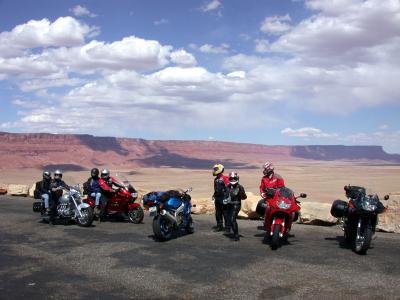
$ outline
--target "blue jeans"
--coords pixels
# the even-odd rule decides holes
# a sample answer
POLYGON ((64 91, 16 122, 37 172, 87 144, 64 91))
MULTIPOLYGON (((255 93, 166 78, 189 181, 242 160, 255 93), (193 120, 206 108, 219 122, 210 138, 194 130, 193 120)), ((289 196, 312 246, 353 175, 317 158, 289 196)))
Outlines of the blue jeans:
POLYGON ((95 198, 95 204, 97 207, 100 203, 101 193, 97 192, 98 193, 93 192, 92 194, 91 192, 91 197, 95 198))
POLYGON ((47 194, 42 194, 42 195, 41 197, 44 202, 45 208, 46 209, 50 208, 49 207, 49 195, 47 194))

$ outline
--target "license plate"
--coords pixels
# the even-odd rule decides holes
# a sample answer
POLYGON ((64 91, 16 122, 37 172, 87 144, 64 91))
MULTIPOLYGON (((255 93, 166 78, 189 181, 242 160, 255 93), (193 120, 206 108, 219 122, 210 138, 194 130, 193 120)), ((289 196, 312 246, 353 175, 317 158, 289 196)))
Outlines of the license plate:
POLYGON ((149 209, 150 216, 154 216, 157 215, 157 207, 155 206, 151 207, 149 209))

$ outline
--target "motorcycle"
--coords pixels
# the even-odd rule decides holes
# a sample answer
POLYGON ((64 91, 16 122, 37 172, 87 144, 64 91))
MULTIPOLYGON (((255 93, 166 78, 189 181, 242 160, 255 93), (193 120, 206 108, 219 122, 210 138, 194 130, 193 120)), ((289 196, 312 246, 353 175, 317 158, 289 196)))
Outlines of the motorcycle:
MULTIPOLYGON (((58 203, 56 210, 56 219, 62 220, 66 223, 72 220, 76 221, 80 226, 87 227, 91 226, 94 217, 93 213, 93 209, 86 203, 82 202, 82 194, 81 196, 79 185, 71 186, 67 189, 63 188, 66 192, 59 198, 58 203)), ((34 202, 33 205, 33 211, 41 214, 41 216, 44 222, 49 223, 50 221, 50 216, 46 212, 45 207, 43 199, 42 201, 34 202)))
MULTIPOLYGON (((106 213, 108 217, 127 217, 129 221, 135 224, 138 224, 142 222, 144 217, 144 212, 142 208, 139 203, 135 202, 138 198, 138 194, 130 182, 123 176, 117 174, 116 177, 120 184, 124 186, 123 188, 119 188, 115 190, 113 194, 110 196, 107 204, 106 213)), ((89 196, 87 196, 83 201, 88 204, 93 208, 95 207, 95 199, 89 196)), ((102 208, 102 204, 100 201, 100 209, 102 208)))
POLYGON ((282 240, 286 241, 287 239, 293 223, 298 219, 299 212, 301 208, 300 203, 297 199, 300 198, 306 198, 307 194, 301 193, 299 196, 295 197, 293 191, 285 187, 277 189, 271 189, 273 190, 266 193, 273 197, 267 199, 264 214, 264 230, 266 230, 265 241, 269 240, 270 242, 271 249, 276 250, 281 244, 282 240))
POLYGON ((153 217, 153 231, 156 238, 161 241, 165 241, 171 239, 174 233, 184 231, 189 234, 194 233, 193 221, 191 214, 191 197, 188 193, 192 192, 192 188, 189 188, 185 191, 152 192, 143 196, 143 203, 149 211, 151 217, 153 217))
MULTIPOLYGON (((375 233, 376 226, 378 222, 378 214, 383 213, 385 209, 377 194, 367 193, 367 191, 364 187, 347 185, 344 188, 346 196, 349 200, 349 202, 341 200, 335 200, 332 205, 331 210, 331 214, 342 221, 344 234, 345 242, 351 245, 354 252, 358 254, 366 254, 370 246, 373 234, 375 233)), ((388 200, 389 196, 385 194, 384 199, 388 200)))

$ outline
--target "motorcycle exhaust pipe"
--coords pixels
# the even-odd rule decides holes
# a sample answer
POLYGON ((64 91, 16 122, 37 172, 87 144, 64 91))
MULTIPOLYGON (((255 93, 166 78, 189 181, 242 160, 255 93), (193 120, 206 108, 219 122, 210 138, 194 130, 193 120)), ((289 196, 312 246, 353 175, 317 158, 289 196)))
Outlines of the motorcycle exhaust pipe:
POLYGON ((160 215, 167 218, 170 222, 176 224, 177 222, 176 218, 174 216, 164 209, 163 208, 160 212, 160 215))

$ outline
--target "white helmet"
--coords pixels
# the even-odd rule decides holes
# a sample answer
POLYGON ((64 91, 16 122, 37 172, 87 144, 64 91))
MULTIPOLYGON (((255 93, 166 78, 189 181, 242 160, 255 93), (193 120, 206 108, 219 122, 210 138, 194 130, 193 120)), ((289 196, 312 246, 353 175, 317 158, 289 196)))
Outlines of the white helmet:
POLYGON ((60 171, 59 169, 54 172, 54 176, 55 180, 57 176, 58 177, 61 179, 63 174, 62 175, 61 169, 60 171))

